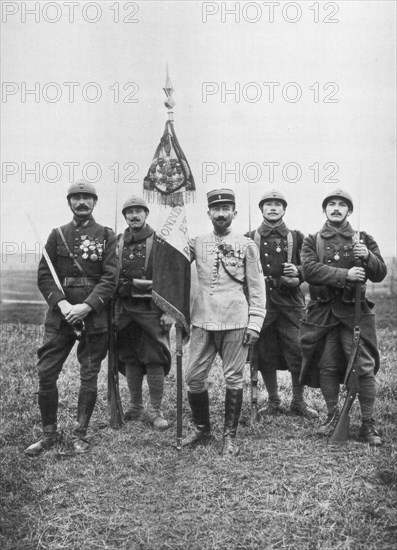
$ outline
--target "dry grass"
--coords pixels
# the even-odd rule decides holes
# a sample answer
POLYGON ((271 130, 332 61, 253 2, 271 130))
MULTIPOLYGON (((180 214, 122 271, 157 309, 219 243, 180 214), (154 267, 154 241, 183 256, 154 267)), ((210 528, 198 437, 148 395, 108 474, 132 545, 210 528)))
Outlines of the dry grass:
MULTIPOLYGON (((165 411, 173 425, 170 430, 159 434, 144 423, 127 423, 121 431, 112 431, 108 426, 106 395, 106 368, 101 373, 99 402, 93 416, 90 434, 94 446, 91 453, 83 457, 62 458, 52 450, 35 459, 25 458, 23 450, 39 434, 39 415, 36 400, 35 349, 40 343, 41 331, 26 325, 7 325, 2 331, 3 365, 0 373, 2 393, 2 423, 0 429, 2 476, 2 516, 0 543, 3 550, 52 549, 86 550, 109 549, 143 550, 164 549, 214 550, 233 549, 395 549, 397 538, 396 502, 397 480, 396 453, 397 386, 395 332, 395 314, 390 314, 390 304, 382 301, 379 309, 380 323, 379 336, 382 367, 378 379, 377 417, 382 425, 385 446, 374 451, 358 440, 359 416, 354 408, 350 441, 345 445, 334 447, 315 437, 315 422, 288 415, 265 419, 253 426, 249 421, 249 380, 246 372, 246 399, 238 435, 242 452, 236 460, 223 460, 220 455, 224 387, 218 363, 212 373, 210 391, 214 438, 208 445, 176 452, 175 447, 175 377, 173 369, 166 384, 165 411)), ((76 358, 71 355, 60 381, 60 424, 67 434, 72 429, 78 389, 76 358)), ((280 374, 281 392, 287 406, 291 397, 289 375, 280 374)), ((318 391, 309 390, 308 402, 322 412, 323 402, 318 391)), ((189 408, 184 402, 184 431, 189 428, 189 408)), ((122 399, 127 402, 126 384, 122 379, 122 399)), ((260 384, 260 400, 263 407, 266 395, 260 384)))

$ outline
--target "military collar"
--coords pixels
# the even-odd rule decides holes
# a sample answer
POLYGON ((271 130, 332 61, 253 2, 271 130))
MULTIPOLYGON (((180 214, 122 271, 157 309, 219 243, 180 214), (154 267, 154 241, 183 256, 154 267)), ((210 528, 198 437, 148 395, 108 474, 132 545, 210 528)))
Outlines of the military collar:
POLYGON ((262 224, 258 229, 258 233, 262 236, 266 238, 273 234, 282 238, 286 238, 288 234, 289 230, 284 221, 280 220, 276 225, 272 225, 263 220, 262 224))
POLYGON ((219 234, 215 233, 215 231, 212 232, 214 236, 216 242, 221 241, 222 241, 222 239, 228 236, 231 232, 232 230, 230 225, 225 231, 223 234, 219 234))
POLYGON ((338 235, 340 235, 346 238, 353 237, 355 234, 355 232, 349 223, 347 222, 341 226, 333 226, 327 221, 323 226, 319 232, 322 237, 326 239, 329 239, 338 235))
POLYGON ((72 222, 75 228, 76 227, 86 227, 95 223, 95 221, 92 215, 91 214, 88 218, 83 221, 75 216, 73 218, 72 222))
POLYGON ((135 242, 144 240, 151 236, 154 232, 153 228, 147 224, 146 224, 137 232, 133 232, 129 227, 125 230, 124 235, 124 241, 127 243, 135 242))

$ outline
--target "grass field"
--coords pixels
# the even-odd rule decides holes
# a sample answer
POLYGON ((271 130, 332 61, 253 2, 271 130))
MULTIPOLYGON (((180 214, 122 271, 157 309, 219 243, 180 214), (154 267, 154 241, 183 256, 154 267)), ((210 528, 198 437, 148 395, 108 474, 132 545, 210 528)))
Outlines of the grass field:
MULTIPOLYGON (((144 422, 128 423, 118 432, 108 427, 109 414, 106 398, 106 369, 104 364, 100 377, 100 394, 89 432, 93 447, 92 452, 82 457, 61 457, 54 448, 34 460, 24 456, 23 450, 39 435, 40 427, 36 393, 35 352, 42 338, 42 327, 32 324, 4 323, 1 331, 2 363, 0 378, 2 395, 0 436, 2 473, 1 500, 2 512, 0 542, 1 550, 65 549, 72 550, 123 549, 128 550, 183 549, 194 550, 297 549, 391 549, 397 546, 397 468, 396 463, 397 421, 396 324, 395 300, 377 297, 378 333, 381 358, 376 415, 382 428, 385 445, 379 449, 372 449, 358 440, 359 420, 358 406, 354 406, 350 440, 346 445, 332 446, 315 436, 316 422, 289 415, 265 418, 253 426, 249 420, 249 379, 247 371, 242 421, 238 434, 242 452, 238 458, 225 460, 220 457, 224 387, 218 362, 213 370, 210 381, 211 413, 215 437, 208 445, 178 452, 175 448, 175 368, 167 379, 164 409, 172 425, 166 432, 157 433, 144 422)), ((66 364, 59 383, 60 395, 59 423, 67 439, 72 431, 77 402, 78 368, 73 353, 66 364)), ((318 390, 309 390, 307 394, 308 403, 324 414, 324 406, 318 390)), ((290 379, 282 372, 279 377, 284 402, 287 406, 291 398, 290 379)), ((185 397, 183 425, 185 433, 189 427, 189 408, 185 397)), ((122 403, 127 404, 127 387, 121 378, 122 403)), ((260 407, 265 404, 265 392, 260 384, 260 407)))

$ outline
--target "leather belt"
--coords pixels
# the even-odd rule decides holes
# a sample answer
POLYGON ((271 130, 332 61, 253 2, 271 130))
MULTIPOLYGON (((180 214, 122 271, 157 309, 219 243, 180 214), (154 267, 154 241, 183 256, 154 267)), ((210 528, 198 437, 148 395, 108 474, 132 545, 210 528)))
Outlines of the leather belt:
POLYGON ((98 280, 94 278, 86 277, 65 277, 62 281, 62 286, 67 287, 79 287, 94 286, 97 284, 98 280))

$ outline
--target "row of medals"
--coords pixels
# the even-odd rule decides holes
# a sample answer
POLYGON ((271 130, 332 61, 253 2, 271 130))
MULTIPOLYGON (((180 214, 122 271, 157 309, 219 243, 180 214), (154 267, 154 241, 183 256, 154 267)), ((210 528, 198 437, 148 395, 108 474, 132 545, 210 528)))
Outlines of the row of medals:
POLYGON ((103 247, 102 243, 89 240, 87 235, 81 235, 82 242, 79 249, 83 250, 82 258, 85 259, 89 258, 91 261, 95 262, 101 259, 103 251, 103 247))
MULTIPOLYGON (((336 262, 340 260, 340 256, 339 251, 342 247, 340 244, 338 248, 335 244, 332 247, 335 252, 333 258, 336 262)), ((347 258, 349 255, 347 251, 348 251, 350 247, 346 245, 343 245, 343 249, 344 251, 343 256, 347 258)), ((279 243, 277 243, 275 251, 277 252, 275 253, 280 253, 282 250, 279 243)), ((325 247, 329 250, 331 249, 331 246, 329 246, 325 247)))
POLYGON ((340 245, 338 246, 334 244, 331 245, 326 247, 327 250, 331 250, 331 249, 335 251, 333 257, 333 258, 336 262, 340 260, 340 256, 339 252, 342 247, 343 251, 343 256, 348 259, 349 255, 348 251, 353 249, 352 248, 352 247, 348 245, 340 245))

